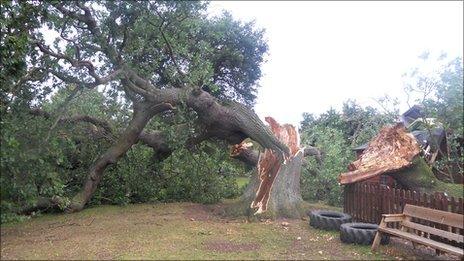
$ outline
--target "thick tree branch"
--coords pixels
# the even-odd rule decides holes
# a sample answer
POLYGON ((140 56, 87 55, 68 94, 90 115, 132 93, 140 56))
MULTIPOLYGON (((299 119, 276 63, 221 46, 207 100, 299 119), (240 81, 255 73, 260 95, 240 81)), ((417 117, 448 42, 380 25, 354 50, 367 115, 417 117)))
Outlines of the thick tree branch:
MULTIPOLYGON (((252 167, 256 167, 258 163, 259 155, 259 151, 251 149, 251 146, 242 143, 238 144, 232 146, 231 152, 230 154, 231 158, 237 159, 252 167)), ((316 148, 311 146, 304 147, 304 152, 303 157, 311 156, 315 156, 316 161, 320 164, 322 164, 322 159, 320 150, 316 148)))
POLYGON ((153 150, 154 156, 154 160, 159 161, 161 161, 168 157, 172 152, 172 149, 166 141, 165 136, 162 132, 158 131, 151 132, 147 132, 143 131, 139 136, 138 140, 141 143, 152 148, 153 150))
POLYGON ((51 198, 40 197, 31 205, 21 209, 14 211, 18 214, 23 215, 27 215, 33 213, 31 212, 39 211, 43 211, 48 209, 57 208, 60 206, 58 205, 63 205, 64 203, 63 199, 59 197, 55 196, 51 198))
POLYGON ((232 146, 230 154, 230 157, 241 161, 251 167, 256 167, 258 163, 259 159, 259 151, 251 149, 249 148, 253 145, 251 143, 247 143, 241 142, 243 143, 237 144, 232 146))

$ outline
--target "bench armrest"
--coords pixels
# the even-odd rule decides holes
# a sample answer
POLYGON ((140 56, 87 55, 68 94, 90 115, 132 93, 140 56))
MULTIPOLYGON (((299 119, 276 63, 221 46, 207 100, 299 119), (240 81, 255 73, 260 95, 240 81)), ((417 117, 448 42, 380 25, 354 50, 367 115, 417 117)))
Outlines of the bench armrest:
POLYGON ((382 220, 387 223, 392 222, 399 222, 404 220, 405 216, 404 214, 383 214, 382 216, 382 220))

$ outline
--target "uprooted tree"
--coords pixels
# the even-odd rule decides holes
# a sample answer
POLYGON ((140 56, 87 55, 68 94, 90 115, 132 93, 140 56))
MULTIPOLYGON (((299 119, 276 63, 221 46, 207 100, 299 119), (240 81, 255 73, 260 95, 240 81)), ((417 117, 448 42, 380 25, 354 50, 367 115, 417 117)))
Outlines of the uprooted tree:
MULTIPOLYGON (((291 144, 284 144, 290 140, 265 125, 250 108, 255 100, 256 83, 261 74, 259 67, 268 46, 262 39, 263 32, 254 29, 253 24, 243 24, 233 20, 229 14, 209 19, 205 12, 207 4, 200 2, 159 2, 155 1, 107 2, 48 2, 22 1, 5 4, 5 22, 2 57, 11 56, 11 61, 2 75, 1 113, 14 113, 14 105, 22 100, 21 106, 29 108, 31 115, 53 119, 52 129, 61 123, 86 122, 103 132, 114 136, 113 143, 91 166, 81 191, 76 194, 69 203, 62 202, 59 197, 41 198, 33 208, 42 208, 64 203, 69 212, 82 210, 95 192, 107 168, 115 163, 135 144, 139 142, 153 148, 154 159, 161 160, 175 148, 169 144, 162 132, 144 130, 153 117, 187 110, 194 114, 194 127, 186 143, 190 147, 212 139, 223 140, 230 144, 239 144, 248 137, 259 144, 266 150, 260 164, 260 173, 264 178, 264 159, 269 158, 267 169, 276 168, 271 175, 274 179, 283 161, 289 161, 288 169, 280 171, 296 173, 291 180, 285 175, 277 175, 276 188, 285 186, 283 179, 291 181, 293 187, 285 189, 293 193, 287 197, 277 197, 282 203, 269 205, 296 206, 301 197, 299 193, 299 166, 303 152, 297 143, 296 134, 291 137, 291 144), (114 129, 104 120, 88 115, 65 116, 66 104, 85 89, 94 89, 103 87, 112 99, 122 99, 132 106, 131 119, 124 128, 114 129), (44 97, 54 90, 65 89, 71 89, 70 94, 59 108, 51 113, 34 106, 38 97, 44 97)), ((260 207, 261 212, 274 197, 262 198, 252 204, 260 207)), ((257 163, 256 151, 249 151, 249 157, 241 159, 247 163, 257 163)), ((268 197, 271 186, 262 185, 259 192, 268 197)), ((175 127, 182 130, 191 127, 180 125, 175 127)), ((44 140, 49 139, 50 131, 44 140)))

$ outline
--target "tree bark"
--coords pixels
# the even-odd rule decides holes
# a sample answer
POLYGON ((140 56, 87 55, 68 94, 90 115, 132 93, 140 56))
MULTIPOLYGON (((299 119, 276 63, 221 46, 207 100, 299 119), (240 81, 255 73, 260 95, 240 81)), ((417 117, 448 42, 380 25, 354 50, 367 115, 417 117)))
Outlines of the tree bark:
POLYGON ((249 216, 254 215, 258 215, 259 217, 272 218, 272 219, 284 217, 289 218, 301 218, 304 214, 302 207, 303 200, 301 196, 300 187, 301 168, 304 154, 300 151, 293 157, 284 164, 282 164, 276 174, 272 184, 264 184, 272 186, 268 196, 269 197, 264 199, 267 200, 266 209, 263 211, 257 210, 252 208, 251 204, 255 201, 259 194, 260 185, 262 186, 260 178, 257 172, 253 172, 251 180, 240 200, 239 205, 246 208, 246 211, 234 209, 235 211, 239 211, 239 213, 244 213, 249 216))

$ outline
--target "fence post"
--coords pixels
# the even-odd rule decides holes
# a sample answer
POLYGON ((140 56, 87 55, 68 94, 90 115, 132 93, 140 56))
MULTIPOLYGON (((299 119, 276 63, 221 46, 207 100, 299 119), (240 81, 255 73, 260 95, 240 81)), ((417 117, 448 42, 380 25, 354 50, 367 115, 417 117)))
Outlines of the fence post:
POLYGON ((375 211, 374 196, 374 192, 373 194, 374 189, 374 185, 370 185, 369 192, 369 223, 375 223, 375 211))
POLYGON ((348 195, 347 186, 344 186, 343 189, 343 211, 344 213, 348 213, 347 204, 347 199, 348 195))

